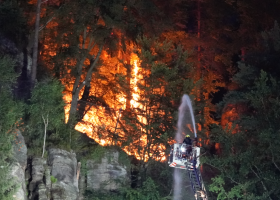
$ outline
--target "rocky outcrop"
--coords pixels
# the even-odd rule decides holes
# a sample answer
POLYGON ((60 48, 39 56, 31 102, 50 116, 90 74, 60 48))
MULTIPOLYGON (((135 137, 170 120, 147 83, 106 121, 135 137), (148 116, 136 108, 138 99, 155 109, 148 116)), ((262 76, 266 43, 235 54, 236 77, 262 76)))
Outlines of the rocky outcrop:
POLYGON ((96 161, 92 160, 88 160, 86 165, 87 171, 87 177, 86 175, 87 183, 87 189, 99 190, 103 190, 108 191, 118 190, 121 185, 129 182, 129 176, 126 167, 119 164, 119 152, 117 151, 114 152, 109 150, 101 160, 101 162, 96 161))
POLYGON ((83 195, 86 189, 86 185, 85 176, 86 175, 80 174, 79 179, 79 196, 78 200, 83 200, 84 198, 84 196, 83 195))
POLYGON ((47 189, 44 183, 40 183, 38 186, 38 199, 41 200, 49 200, 49 196, 47 195, 48 193, 47 189))
POLYGON ((82 200, 84 191, 88 189, 89 190, 114 191, 119 189, 122 184, 129 184, 130 175, 129 174, 126 167, 119 163, 119 152, 115 150, 108 150, 100 160, 89 160, 85 163, 86 171, 80 173, 80 169, 81 164, 77 163, 76 154, 72 152, 54 148, 48 149, 48 158, 31 158, 28 167, 27 164, 27 149, 22 135, 18 130, 14 137, 14 143, 13 147, 14 151, 14 160, 11 165, 12 165, 11 176, 13 176, 20 187, 19 187, 14 196, 15 199, 20 200, 71 200, 82 200))
MULTIPOLYGON (((32 166, 31 175, 32 179, 30 183, 29 184, 29 189, 30 193, 29 197, 31 200, 38 199, 39 197, 39 190, 42 189, 42 188, 44 184, 44 176, 45 172, 46 160, 42 158, 33 158, 32 161, 32 166)), ((41 197, 42 195, 42 190, 40 193, 41 197)))
POLYGON ((58 149, 48 149, 48 159, 40 158, 33 158, 31 166, 31 181, 29 184, 29 193, 30 191, 29 200, 51 200, 77 200, 79 194, 77 177, 76 176, 76 171, 77 162, 75 153, 70 153, 64 150, 58 149))
POLYGON ((24 139, 20 131, 16 131, 16 133, 14 133, 13 154, 14 159, 11 165, 11 175, 19 186, 19 187, 13 197, 17 200, 25 200, 27 199, 26 192, 25 173, 26 168, 27 164, 27 147, 26 147, 24 139))
POLYGON ((51 191, 53 199, 54 200, 60 200, 64 199, 69 200, 76 200, 78 197, 79 193, 77 175, 77 162, 75 153, 71 153, 64 150, 58 149, 49 149, 48 152, 48 165, 50 166, 51 176, 55 177, 58 180, 54 183, 52 183, 52 187, 51 191))

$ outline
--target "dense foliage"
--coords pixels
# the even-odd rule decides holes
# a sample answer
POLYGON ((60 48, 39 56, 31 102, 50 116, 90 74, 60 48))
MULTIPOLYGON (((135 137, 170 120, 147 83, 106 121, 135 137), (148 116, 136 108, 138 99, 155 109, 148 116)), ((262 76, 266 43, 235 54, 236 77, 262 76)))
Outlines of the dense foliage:
POLYGON ((14 199, 12 195, 13 195, 17 188, 16 180, 12 179, 14 178, 8 175, 11 171, 12 166, 11 161, 13 158, 13 149, 12 145, 16 132, 17 127, 21 122, 22 117, 23 113, 23 104, 13 99, 11 91, 12 86, 15 82, 18 75, 14 73, 13 69, 15 65, 15 61, 9 56, 0 55, 0 114, 1 112, 0 119, 0 169, 0 199, 7 200, 14 199))
MULTIPOLYGON (((33 152, 38 152, 37 148, 41 147, 46 140, 46 133, 51 139, 47 138, 47 142, 50 141, 57 144, 60 143, 71 135, 65 137, 65 129, 61 134, 61 127, 65 128, 64 121, 65 120, 64 113, 64 103, 62 98, 62 94, 63 88, 61 84, 58 80, 45 80, 36 84, 32 92, 32 95, 30 101, 30 105, 27 109, 29 114, 28 130, 30 150, 33 148, 37 149, 33 152)), ((45 151, 44 147, 42 151, 45 151)))
POLYGON ((28 156, 44 156, 45 149, 51 146, 76 151, 78 159, 83 160, 93 157, 100 160, 107 150, 99 145, 93 140, 78 132, 74 128, 78 123, 82 123, 100 138, 129 152, 137 152, 137 159, 121 154, 123 164, 131 167, 132 179, 132 186, 124 186, 119 192, 108 194, 87 192, 85 198, 99 200, 119 199, 144 200, 171 199, 172 171, 166 163, 158 161, 168 153, 169 143, 173 141, 176 129, 177 111, 182 95, 186 93, 190 95, 195 105, 194 111, 203 150, 204 174, 209 195, 212 199, 279 199, 280 161, 279 157, 280 79, 280 30, 276 21, 280 20, 280 2, 276 0, 261 1, 255 0, 231 1, 227 0, 191 1, 179 0, 173 1, 147 0, 138 1, 110 0, 54 0, 42 1, 41 8, 35 12, 37 0, 1 0, 0 7, 0 193, 0 199, 10 199, 16 185, 7 175, 11 169, 13 134, 18 128, 25 128, 23 132, 28 148, 28 156), (137 84, 132 85, 135 76, 133 60, 138 65, 137 84), (34 28, 36 17, 40 20, 39 26, 34 28), (31 79, 31 72, 35 69, 35 80, 31 79), (64 113, 69 107, 69 116, 64 113), (32 60, 37 54, 39 59, 32 60), (91 117, 84 117, 91 112, 91 117), (29 89, 22 90, 23 86, 29 89))
POLYGON ((159 191, 158 193, 157 188, 155 184, 151 178, 149 178, 143 183, 143 187, 142 187, 138 189, 132 189, 128 187, 123 187, 120 191, 120 192, 113 194, 96 193, 93 196, 93 192, 88 191, 85 195, 85 199, 88 200, 121 200, 125 199, 130 200, 152 200, 167 199, 165 198, 160 198, 159 191))
MULTIPOLYGON (((279 199, 280 193, 278 186, 280 180, 279 157, 279 128, 279 119, 280 107, 279 100, 280 96, 279 89, 280 82, 279 78, 275 73, 271 73, 271 67, 277 67, 278 63, 275 61, 274 56, 279 50, 278 46, 280 33, 277 23, 271 31, 263 33, 266 53, 258 53, 258 59, 263 61, 263 63, 257 63, 253 66, 246 63, 239 63, 239 70, 233 78, 233 81, 239 85, 238 89, 228 92, 220 104, 221 109, 234 105, 235 111, 232 112, 238 112, 238 117, 233 120, 226 127, 220 127, 214 126, 211 132, 212 141, 220 144, 220 153, 212 157, 208 157, 205 162, 215 168, 219 173, 211 180, 213 181, 209 186, 209 190, 217 194, 216 199, 279 199)), ((253 60, 248 59, 248 63, 253 60)))

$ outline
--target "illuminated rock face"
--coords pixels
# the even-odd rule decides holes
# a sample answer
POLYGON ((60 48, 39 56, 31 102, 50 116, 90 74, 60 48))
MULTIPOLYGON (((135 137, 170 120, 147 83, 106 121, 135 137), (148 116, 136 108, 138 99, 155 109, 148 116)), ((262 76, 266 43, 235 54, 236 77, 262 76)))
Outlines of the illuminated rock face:
POLYGON ((18 200, 25 200, 27 199, 25 193, 26 193, 25 178, 25 171, 27 164, 27 147, 26 147, 24 139, 20 131, 17 131, 15 135, 15 143, 13 143, 13 149, 14 153, 13 158, 14 156, 15 160, 12 164, 11 162, 11 176, 14 177, 15 180, 19 187, 14 195, 14 198, 18 200))
POLYGON ((119 152, 115 151, 117 152, 107 152, 103 158, 98 162, 99 161, 89 160, 87 162, 87 189, 111 191, 118 190, 122 183, 126 185, 129 181, 129 175, 125 166, 121 166, 118 161, 119 157, 119 152))
POLYGON ((54 200, 59 200, 63 199, 72 200, 76 200, 79 194, 77 176, 76 178, 77 170, 77 162, 75 153, 71 153, 64 150, 58 149, 48 149, 48 159, 40 158, 32 158, 31 170, 30 171, 31 182, 29 182, 29 199, 34 200, 36 199, 41 200, 49 200, 50 198, 54 200), (51 182, 51 176, 57 180, 51 182))
POLYGON ((86 189, 111 191, 118 190, 122 184, 130 184, 130 176, 127 170, 126 166, 122 166, 119 162, 119 152, 114 150, 108 150, 105 154, 102 159, 98 161, 90 160, 86 161, 86 176, 79 172, 79 183, 80 191, 78 187, 77 168, 78 165, 75 153, 53 148, 48 149, 48 158, 34 158, 33 157, 27 168, 27 150, 24 139, 19 131, 15 135, 16 144, 21 144, 14 146, 15 160, 12 164, 11 174, 19 185, 19 188, 14 195, 15 199, 20 200, 27 200, 27 198, 32 200, 38 199, 39 200, 59 200, 63 199, 72 200, 83 199, 83 193, 86 189), (51 182, 51 176, 57 180, 51 182), (29 181, 28 186, 26 191, 26 181, 29 181), (28 190, 29 195, 27 196, 27 190, 28 190), (20 146, 20 152, 18 150, 20 146))
POLYGON ((58 149, 49 149, 48 152, 49 157, 48 158, 48 164, 50 167, 51 175, 57 179, 57 181, 56 182, 52 184, 52 196, 54 200, 62 199, 62 197, 68 200, 76 200, 78 197, 79 190, 78 190, 77 169, 77 164, 76 155, 75 153, 71 153, 64 150, 58 149))
MULTIPOLYGON (((31 181, 29 184, 29 189, 30 193, 29 195, 29 199, 34 200, 32 199, 37 199, 37 198, 41 199, 39 193, 38 194, 39 190, 38 189, 40 184, 43 183, 44 176, 46 163, 45 159, 39 158, 34 158, 32 159, 31 170, 31 181)), ((39 187, 42 188, 42 186, 39 187)))

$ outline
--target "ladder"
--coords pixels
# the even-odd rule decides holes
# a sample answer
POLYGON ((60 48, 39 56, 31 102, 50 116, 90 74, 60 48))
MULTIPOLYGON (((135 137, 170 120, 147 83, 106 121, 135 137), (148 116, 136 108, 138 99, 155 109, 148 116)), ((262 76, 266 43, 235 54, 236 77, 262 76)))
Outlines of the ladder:
POLYGON ((206 190, 204 186, 201 174, 199 169, 197 168, 196 167, 196 156, 194 156, 194 158, 190 161, 192 162, 188 162, 187 166, 186 166, 188 173, 191 184, 196 200, 208 200, 206 190))

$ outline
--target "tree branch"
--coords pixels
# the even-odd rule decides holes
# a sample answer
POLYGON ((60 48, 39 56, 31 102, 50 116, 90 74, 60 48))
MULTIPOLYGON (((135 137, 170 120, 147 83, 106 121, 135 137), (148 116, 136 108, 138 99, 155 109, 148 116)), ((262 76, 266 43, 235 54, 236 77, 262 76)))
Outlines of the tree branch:
MULTIPOLYGON (((254 171, 252 167, 251 168, 251 169, 253 172, 257 177, 260 181, 261 182, 264 189, 268 194, 269 199, 272 200, 269 194, 269 192, 267 188, 264 183, 260 177, 257 173, 257 172, 254 171)), ((255 167, 257 168, 256 165, 255 167)))
POLYGON ((39 32, 44 29, 47 25, 48 23, 52 21, 55 15, 55 13, 44 25, 40 26, 39 31, 39 32))
POLYGON ((46 121, 43 115, 42 114, 42 118, 44 123, 45 128, 44 133, 43 150, 42 157, 43 159, 45 148, 46 135, 46 131, 48 124, 48 113, 47 116, 46 121))
POLYGON ((90 37, 90 39, 87 50, 90 51, 91 51, 94 46, 95 46, 96 42, 93 42, 93 37, 90 37), (92 47, 91 45, 92 43, 92 47))
POLYGON ((87 33, 87 29, 85 26, 83 34, 83 38, 82 49, 85 49, 85 46, 87 34, 86 31, 87 33))
POLYGON ((91 77, 92 76, 92 72, 98 61, 100 57, 101 53, 103 49, 103 45, 104 46, 103 44, 99 49, 98 53, 97 54, 93 63, 91 64, 89 69, 86 75, 85 81, 87 82, 87 80, 91 80, 90 76, 91 77))
POLYGON ((32 63, 31 72, 31 77, 32 87, 34 87, 34 83, 36 79, 37 67, 38 53, 38 49, 39 31, 40 14, 41 10, 41 0, 37 0, 36 18, 35 25, 34 34, 33 51, 32 63))
POLYGON ((80 171, 81 167, 81 162, 78 162, 77 167, 77 172, 76 177, 77 175, 77 180, 79 180, 80 171))
POLYGON ((272 149, 270 147, 271 147, 271 143, 270 146, 269 148, 271 152, 272 156, 272 161, 275 167, 280 171, 280 169, 276 163, 275 164, 274 155, 272 149))
POLYGON ((79 62, 77 65, 77 69, 78 73, 76 76, 76 78, 73 86, 72 95, 73 95, 75 94, 81 78, 82 70, 83 65, 86 59, 86 54, 79 62))

